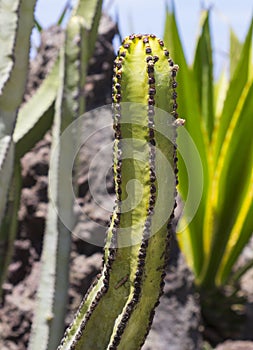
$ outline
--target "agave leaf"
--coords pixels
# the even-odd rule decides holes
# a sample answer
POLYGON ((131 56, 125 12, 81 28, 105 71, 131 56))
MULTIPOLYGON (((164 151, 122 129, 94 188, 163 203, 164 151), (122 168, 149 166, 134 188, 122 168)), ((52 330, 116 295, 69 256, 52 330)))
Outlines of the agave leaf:
MULTIPOLYGON (((226 194, 230 199, 232 193, 226 193, 226 190, 235 187, 229 187, 228 181, 233 181, 234 177, 224 171, 224 164, 228 164, 227 161, 230 152, 232 135, 239 116, 250 87, 249 75, 250 55, 252 35, 252 24, 251 24, 242 53, 243 55, 238 63, 234 76, 229 86, 220 118, 216 120, 216 128, 213 134, 212 141, 210 145, 211 154, 213 155, 210 176, 209 193, 204 222, 204 249, 206 257, 202 272, 201 283, 213 284, 215 280, 215 276, 224 247, 228 238, 230 228, 227 224, 225 229, 226 233, 219 227, 219 223, 226 222, 230 211, 229 207, 222 207, 222 200, 226 198, 226 194), (222 188, 220 180, 222 177, 224 179, 222 188), (210 261, 214 261, 212 265, 210 261), (242 67, 245 65, 245 69, 242 67), (243 71, 241 74, 241 68, 243 71), (222 209, 223 215, 221 213, 222 209)), ((234 167, 234 172, 238 169, 238 167, 234 167)))
POLYGON ((215 112, 215 117, 214 126, 218 125, 221 115, 224 103, 225 100, 228 87, 228 80, 226 72, 226 70, 224 69, 221 74, 218 81, 215 84, 214 98, 215 112))
MULTIPOLYGON (((227 282, 230 277, 234 279, 231 273, 232 268, 242 251, 252 235, 253 231, 253 171, 251 177, 245 198, 242 205, 241 209, 238 214, 238 217, 236 221, 232 230, 230 238, 228 242, 220 268, 216 280, 218 285, 223 285, 227 282)), ((252 267, 253 263, 252 261, 244 267, 244 272, 248 269, 252 267)))
POLYGON ((251 78, 250 75, 250 68, 252 64, 251 60, 252 40, 253 19, 252 20, 244 44, 242 48, 240 58, 236 67, 234 70, 234 73, 229 84, 229 88, 228 90, 219 124, 217 131, 214 135, 213 139, 214 155, 214 160, 216 165, 221 149, 223 143, 230 123, 232 114, 237 107, 238 103, 240 104, 240 98, 243 92, 244 87, 251 78))
MULTIPOLYGON (((185 57, 179 33, 176 22, 175 10, 174 12, 167 12, 164 39, 166 46, 170 48, 171 55, 176 63, 179 65, 179 71, 177 79, 178 85, 178 108, 179 116, 186 119, 185 126, 197 147, 202 163, 202 167, 197 166, 193 167, 195 170, 195 176, 191 176, 190 180, 193 187, 199 188, 199 180, 202 175, 202 168, 203 166, 205 184, 203 189, 203 193, 199 208, 194 218, 189 225, 188 229, 180 234, 179 239, 183 245, 184 237, 190 233, 190 237, 186 239, 191 242, 191 249, 194 262, 194 269, 197 275, 201 268, 203 259, 203 239, 202 234, 203 216, 208 176, 207 156, 208 144, 207 136, 204 131, 204 125, 201 119, 198 103, 197 84, 195 76, 188 66, 185 57)), ((178 136, 179 161, 179 166, 180 170, 179 177, 179 191, 185 201, 187 197, 189 182, 187 171, 184 164, 184 161, 180 155, 182 148, 185 152, 185 159, 191 159, 194 151, 194 147, 188 147, 188 142, 180 136, 181 129, 178 136)), ((185 210, 185 214, 186 218, 191 211, 191 202, 194 201, 194 194, 192 198, 188 200, 189 208, 185 210)))
POLYGON ((198 40, 195 55, 193 67, 194 76, 196 80, 198 93, 198 101, 200 102, 201 116, 204 122, 205 127, 207 131, 210 140, 212 135, 214 124, 214 118, 213 95, 213 73, 212 50, 210 30, 209 19, 210 15, 209 11, 205 11, 202 13, 201 24, 201 34, 198 40))
POLYGON ((240 59, 242 48, 243 45, 240 42, 234 31, 233 31, 231 27, 230 32, 230 77, 232 77, 234 75, 236 67, 240 59))
MULTIPOLYGON (((211 232, 212 236, 208 255, 203 273, 203 283, 210 283, 214 280, 223 255, 225 261, 229 256, 229 247, 226 254, 224 254, 232 231, 237 220, 241 220, 239 214, 244 206, 243 213, 245 210, 244 199, 248 197, 248 188, 253 165, 252 160, 252 152, 253 146, 251 132, 251 127, 253 127, 252 111, 253 105, 253 91, 252 84, 248 83, 245 87, 237 107, 232 116, 228 131, 222 147, 218 163, 214 175, 212 187, 212 197, 209 204, 212 215, 212 224, 211 231, 207 226, 205 232, 211 232)), ((234 233, 231 242, 235 242, 235 235, 234 233)))
MULTIPOLYGON (((239 267, 233 274, 230 274, 228 281, 228 283, 233 285, 233 284, 238 286, 239 285, 238 283, 240 279, 247 271, 253 267, 253 259, 248 260, 243 266, 239 267)), ((253 214, 252 207, 249 211, 249 213, 252 217, 253 214)), ((242 231, 242 235, 244 231, 245 233, 244 227, 242 231)), ((240 245, 240 241, 238 241, 237 244, 240 245)), ((246 227, 247 232, 248 232, 248 228, 246 227)), ((233 255, 234 254, 231 254, 231 258, 233 255)), ((225 273, 225 268, 224 271, 225 273)), ((244 246, 243 248, 245 248, 244 246)), ((248 220, 248 217, 247 218, 248 220)))
MULTIPOLYGON (((223 220, 228 223, 227 227, 230 227, 231 232, 227 232, 228 238, 222 260, 219 273, 223 282, 228 278, 229 271, 242 249, 246 244, 253 231, 253 217, 248 215, 251 209, 253 198, 252 199, 253 183, 253 145, 252 136, 250 131, 253 126, 252 112, 253 104, 253 85, 252 83, 246 98, 242 102, 243 105, 237 123, 231 131, 232 134, 227 154, 223 164, 222 176, 220 178, 219 191, 223 197, 222 189, 225 184, 227 191, 224 191, 225 198, 222 202, 222 208, 219 208, 219 202, 217 207, 219 212, 223 209, 221 213, 223 220), (248 227, 248 232, 240 233, 243 227, 248 227), (245 223, 247 217, 247 225, 245 223), (234 165, 236 161, 236 168, 234 165), (243 157, 240 156, 243 153, 243 157)), ((223 236, 226 236, 226 231, 220 224, 223 236)), ((233 118, 231 123, 233 126, 233 118)))

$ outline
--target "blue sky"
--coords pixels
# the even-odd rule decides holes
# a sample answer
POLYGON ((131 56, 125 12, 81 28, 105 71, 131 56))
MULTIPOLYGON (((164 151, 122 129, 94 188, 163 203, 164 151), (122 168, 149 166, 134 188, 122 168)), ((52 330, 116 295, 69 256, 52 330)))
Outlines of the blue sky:
MULTIPOLYGON (((231 26, 239 38, 243 40, 248 29, 253 12, 253 4, 252 0, 231 1, 227 0, 174 0, 180 30, 188 61, 191 61, 195 46, 195 42, 199 27, 199 17, 201 8, 208 8, 212 5, 212 32, 214 52, 214 56, 216 67, 216 73, 226 65, 228 49, 229 35, 229 29, 231 26)), ((144 33, 153 33, 162 38, 165 18, 165 4, 170 0, 104 0, 104 9, 114 18, 119 18, 120 30, 123 37, 133 32, 144 33)), ((36 17, 44 28, 56 22, 67 0, 38 0, 36 8, 36 17)))

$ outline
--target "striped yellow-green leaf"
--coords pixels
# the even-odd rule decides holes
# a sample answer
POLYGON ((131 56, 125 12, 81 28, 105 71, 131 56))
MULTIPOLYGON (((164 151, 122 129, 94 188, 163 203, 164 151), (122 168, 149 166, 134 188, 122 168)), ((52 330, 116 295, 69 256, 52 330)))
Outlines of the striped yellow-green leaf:
MULTIPOLYGON (((242 51, 242 55, 236 66, 228 88, 221 115, 217 123, 210 148, 213 156, 213 163, 210 180, 208 202, 206 208, 204 230, 204 245, 206 257, 200 280, 202 284, 208 285, 213 284, 220 279, 217 275, 221 260, 231 260, 225 251, 228 252, 227 245, 236 223, 240 208, 243 206, 243 199, 246 194, 245 189, 247 185, 248 175, 251 171, 252 167, 251 151, 252 145, 251 136, 249 132, 252 119, 250 112, 250 97, 252 93, 252 78, 250 73, 251 59, 252 23, 251 23, 242 51), (244 154, 243 158, 240 154, 244 154)), ((220 269, 219 275, 223 274, 220 269)), ((225 276, 228 277, 228 271, 225 276)))
MULTIPOLYGON (((193 219, 186 227, 183 221, 178 229, 179 233, 178 238, 183 249, 187 254, 187 259, 196 274, 200 273, 203 263, 204 258, 203 253, 203 222, 208 185, 209 173, 209 163, 208 140, 205 130, 204 122, 201 117, 200 108, 200 103, 198 97, 198 83, 191 67, 187 64, 177 25, 175 9, 173 5, 172 9, 167 10, 164 34, 164 39, 165 43, 170 49, 171 54, 180 67, 180 73, 177 78, 178 84, 178 112, 180 116, 186 120, 185 127, 189 133, 198 151, 202 165, 202 169, 199 165, 199 162, 196 162, 194 157, 195 149, 187 142, 185 138, 181 139, 180 134, 178 140, 179 147, 183 148, 186 154, 186 158, 192 160, 192 166, 195 170, 195 176, 191 178, 192 184, 197 190, 202 183, 199 181, 203 167, 204 185, 202 191, 202 197, 197 211, 193 219), (184 227, 182 232, 180 226, 184 227)), ((185 165, 185 161, 181 158, 180 151, 178 167, 180 168, 179 179, 179 191, 182 197, 183 201, 186 201, 188 195, 189 183, 188 173, 185 165)), ((195 196, 188 198, 189 208, 186 208, 185 215, 187 218, 195 201, 195 196)))
POLYGON ((210 141, 212 134, 214 126, 214 118, 213 89, 213 70, 212 53, 211 38, 209 20, 210 15, 208 11, 203 11, 201 18, 201 33, 199 38, 197 44, 193 66, 193 73, 197 84, 198 98, 201 116, 204 123, 205 130, 210 141))

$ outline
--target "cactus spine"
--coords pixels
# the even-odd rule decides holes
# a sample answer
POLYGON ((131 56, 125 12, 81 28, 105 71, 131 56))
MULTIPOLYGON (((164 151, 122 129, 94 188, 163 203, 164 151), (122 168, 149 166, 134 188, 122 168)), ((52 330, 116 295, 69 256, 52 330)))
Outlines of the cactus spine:
POLYGON ((156 307, 163 288, 164 268, 167 256, 169 239, 172 230, 171 223, 175 203, 176 183, 176 133, 174 120, 177 116, 176 109, 176 74, 178 67, 173 63, 163 42, 154 35, 131 35, 124 40, 115 61, 113 84, 113 112, 115 136, 114 149, 114 177, 116 193, 116 201, 107 235, 102 272, 85 297, 73 322, 67 330, 58 350, 75 349, 104 349, 140 349, 150 328, 156 307))

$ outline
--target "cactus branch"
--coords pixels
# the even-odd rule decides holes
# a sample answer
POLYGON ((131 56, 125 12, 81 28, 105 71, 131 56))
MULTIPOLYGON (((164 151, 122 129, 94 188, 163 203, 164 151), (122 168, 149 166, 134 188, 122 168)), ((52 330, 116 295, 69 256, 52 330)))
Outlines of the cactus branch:
POLYGON ((11 245, 13 240, 13 236, 8 234, 8 229, 6 229, 6 223, 12 221, 6 216, 13 215, 6 207, 9 195, 9 187, 11 183, 14 168, 15 150, 13 139, 13 132, 16 120, 17 112, 23 98, 27 76, 29 60, 30 36, 34 22, 33 14, 36 0, 25 0, 21 1, 2 1, 0 4, 0 44, 1 48, 0 57, 0 180, 0 195, 1 199, 0 210, 0 246, 1 260, 0 269, 1 283, 5 276, 7 263, 12 249, 11 245))
MULTIPOLYGON (((72 189, 72 180, 68 175, 65 169, 72 169, 75 156, 75 145, 78 140, 78 123, 77 119, 84 111, 84 96, 81 92, 85 82, 88 60, 91 54, 89 50, 91 39, 90 34, 84 26, 84 19, 79 15, 73 15, 67 25, 64 49, 61 52, 58 64, 58 88, 56 101, 52 134, 52 149, 50 158, 48 195, 49 199, 48 211, 42 256, 41 282, 39 286, 37 300, 37 308, 34 319, 29 345, 29 349, 55 350, 63 335, 65 314, 68 297, 69 259, 71 244, 71 234, 75 221, 73 210, 72 189), (66 128, 72 129, 68 137, 64 137, 63 133, 66 128), (64 217, 64 223, 60 220, 64 217)), ((93 16, 98 17, 99 13, 94 11, 93 16)), ((92 29, 97 32, 98 27, 92 29)))

